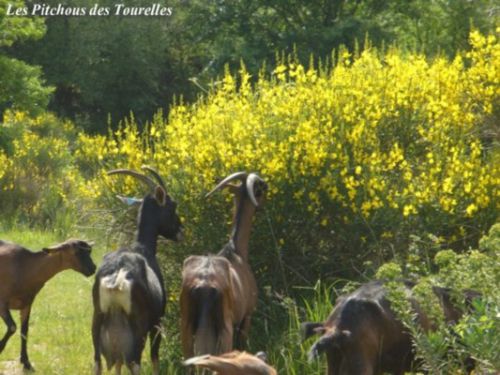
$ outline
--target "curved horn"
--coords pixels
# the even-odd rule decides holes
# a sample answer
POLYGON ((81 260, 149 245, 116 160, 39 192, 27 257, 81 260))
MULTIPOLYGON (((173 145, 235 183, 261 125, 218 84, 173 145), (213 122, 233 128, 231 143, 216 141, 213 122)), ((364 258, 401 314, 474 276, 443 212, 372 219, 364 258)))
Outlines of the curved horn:
POLYGON ((127 169, 116 169, 107 172, 108 175, 122 174, 129 175, 135 177, 149 186, 152 190, 156 188, 156 184, 152 179, 145 175, 135 171, 127 169))
POLYGON ((245 172, 241 171, 240 172, 236 172, 230 175, 225 178, 213 189, 208 193, 205 195, 205 199, 211 195, 216 191, 224 187, 230 182, 236 179, 244 180, 242 179, 248 176, 246 175, 249 175, 245 172))
POLYGON ((257 207, 259 206, 254 193, 254 186, 256 181, 259 181, 264 182, 264 180, 259 176, 255 173, 250 173, 250 174, 247 178, 246 182, 246 186, 249 197, 252 203, 257 207))
POLYGON ((158 183, 165 191, 166 192, 167 190, 166 185, 163 179, 157 171, 151 167, 146 165, 141 166, 141 169, 147 171, 151 173, 158 183))

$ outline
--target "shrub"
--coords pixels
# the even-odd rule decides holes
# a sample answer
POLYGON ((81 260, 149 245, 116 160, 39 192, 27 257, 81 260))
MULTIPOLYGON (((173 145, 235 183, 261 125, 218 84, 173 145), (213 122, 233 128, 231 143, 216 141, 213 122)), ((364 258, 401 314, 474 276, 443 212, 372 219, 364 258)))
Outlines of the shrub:
MULTIPOLYGON (((411 233, 424 238, 427 233, 435 233, 440 247, 467 248, 495 221, 500 205, 500 175, 499 150, 489 130, 498 120, 500 47, 495 36, 484 37, 475 31, 471 36, 472 51, 459 54, 452 62, 440 57, 430 62, 422 55, 404 53, 394 48, 383 54, 369 47, 357 56, 341 49, 336 56, 336 65, 332 67, 304 67, 290 58, 277 66, 271 78, 262 74, 253 86, 243 64, 237 77, 227 72, 207 96, 190 106, 179 103, 173 107, 166 121, 160 112, 141 135, 132 118, 108 138, 81 136, 83 156, 98 166, 139 168, 142 163, 152 164, 168 177, 170 186, 190 224, 189 253, 215 251, 218 243, 206 249, 206 244, 223 237, 226 230, 220 223, 228 222, 227 202, 216 198, 209 203, 201 199, 218 178, 237 170, 259 171, 270 184, 270 192, 265 211, 258 215, 258 229, 252 237, 255 250, 251 257, 273 284, 285 287, 287 280, 277 273, 269 274, 266 270, 283 268, 290 281, 313 281, 320 275, 353 276, 353 270, 367 260, 380 262, 396 253, 407 253, 411 233)), ((111 181, 99 175, 93 184, 102 193, 111 181)))
POLYGON ((271 76, 261 74, 253 85, 244 65, 235 77, 228 70, 206 97, 191 106, 178 101, 166 120, 160 111, 142 133, 132 117, 107 136, 78 134, 70 123, 60 121, 48 114, 30 120, 21 114, 7 114, 0 135, 0 159, 8 159, 0 181, 7 212, 17 211, 20 218, 41 223, 54 222, 62 207, 87 214, 92 208, 113 205, 113 184, 120 183, 120 193, 137 194, 138 186, 132 178, 111 179, 104 174, 107 169, 123 167, 139 169, 142 164, 154 165, 168 180, 168 186, 187 220, 190 243, 179 250, 179 256, 217 250, 228 231, 222 223, 229 222, 228 199, 215 197, 208 203, 202 198, 217 179, 239 169, 258 171, 270 184, 269 199, 263 212, 258 214, 251 258, 261 279, 267 284, 286 289, 288 284, 311 282, 319 276, 353 277, 361 267, 374 267, 395 254, 405 258, 414 235, 426 241, 427 233, 434 233, 437 245, 432 251, 445 247, 463 249, 476 242, 480 236, 497 218, 500 201, 500 153, 491 127, 498 123, 500 48, 495 35, 483 36, 475 32, 471 34, 471 52, 457 54, 453 62, 440 57, 432 61, 417 53, 406 53, 394 48, 382 53, 369 46, 361 53, 352 54, 342 48, 335 56, 335 65, 330 67, 299 64, 291 57, 282 61, 271 76))
POLYGON ((81 182, 79 173, 73 166, 74 141, 76 137, 76 131, 71 123, 59 120, 52 115, 46 114, 31 118, 20 112, 6 112, 0 135, 0 161, 3 167, 0 173, 0 200, 2 204, 3 220, 17 221, 44 226, 53 226, 63 231, 77 219, 72 216, 76 213, 77 199, 76 192, 78 186, 81 182))
MULTIPOLYGON (((481 238, 482 250, 472 250, 459 254, 451 250, 444 250, 437 253, 434 259, 434 265, 438 267, 434 273, 431 268, 421 269, 417 286, 413 289, 413 295, 427 315, 431 317, 436 327, 435 331, 424 333, 415 321, 414 313, 400 284, 394 281, 389 282, 391 304, 414 337, 417 356, 422 360, 423 367, 432 373, 441 374, 457 373, 464 370, 466 359, 470 357, 476 361, 476 366, 481 373, 496 373, 500 368, 500 356, 497 349, 500 344, 500 326, 499 317, 500 295, 497 286, 500 279, 499 261, 500 249, 500 224, 495 224, 490 230, 488 235, 481 238), (439 302, 432 291, 433 284, 451 288, 453 300, 465 313, 461 320, 454 327, 449 327, 444 321, 439 302), (480 296, 474 299, 470 308, 466 306, 464 291, 480 292, 480 296)), ((378 276, 392 280, 408 276, 395 263, 389 263, 379 269, 378 276)))

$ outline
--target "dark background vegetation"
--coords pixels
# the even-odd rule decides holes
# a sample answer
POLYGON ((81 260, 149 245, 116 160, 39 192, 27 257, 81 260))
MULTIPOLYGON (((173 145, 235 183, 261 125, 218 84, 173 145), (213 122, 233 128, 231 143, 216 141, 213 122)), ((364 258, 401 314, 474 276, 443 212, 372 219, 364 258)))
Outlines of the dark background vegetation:
MULTIPOLYGON (((497 22, 499 3, 493 0, 385 0, 311 0, 251 0, 233 1, 211 0, 174 0, 162 2, 174 10, 171 17, 58 17, 13 19, 0 12, 0 26, 13 32, 0 37, 0 70, 0 112, 10 107, 39 111, 46 106, 60 116, 71 118, 85 129, 94 132, 106 132, 109 121, 114 126, 131 112, 140 123, 147 121, 160 108, 168 109, 175 96, 190 102, 217 80, 226 64, 235 71, 243 61, 254 78, 260 69, 272 67, 277 54, 295 52, 302 63, 307 63, 311 56, 323 61, 329 60, 332 50, 342 45, 353 48, 368 36, 375 46, 394 44, 431 55, 443 54, 451 56, 459 49, 468 48, 467 39, 472 26, 485 33, 494 29, 497 22)), ((92 6, 95 2, 88 0, 67 0, 64 6, 92 6)), ((128 5, 150 5, 149 1, 124 1, 128 5)), ((112 6, 115 1, 103 0, 99 5, 112 6)), ((47 4, 56 5, 59 1, 49 0, 47 4)), ((22 0, 13 3, 21 6, 22 0)))

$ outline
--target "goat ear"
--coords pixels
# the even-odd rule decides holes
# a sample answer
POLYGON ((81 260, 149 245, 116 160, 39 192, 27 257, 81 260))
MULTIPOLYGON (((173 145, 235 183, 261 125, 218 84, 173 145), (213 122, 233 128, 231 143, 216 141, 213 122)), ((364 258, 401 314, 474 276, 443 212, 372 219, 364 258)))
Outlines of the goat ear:
POLYGON ((228 183, 225 187, 233 194, 237 194, 240 190, 240 186, 242 185, 231 184, 233 183, 228 183))
POLYGON ((300 333, 301 331, 301 337, 302 341, 304 341, 310 337, 314 335, 319 335, 317 334, 323 335, 326 330, 323 324, 323 323, 310 322, 306 322, 301 324, 300 333))
POLYGON ((154 196, 156 200, 160 206, 165 206, 168 196, 166 192, 161 186, 157 186, 155 189, 154 194, 154 196))
POLYGON ((260 351, 256 353, 255 356, 267 364, 268 362, 268 358, 267 353, 263 351, 260 351))
POLYGON ((143 200, 141 199, 129 197, 122 196, 120 195, 116 195, 117 199, 121 200, 120 201, 128 206, 134 206, 139 205, 141 204, 143 200))

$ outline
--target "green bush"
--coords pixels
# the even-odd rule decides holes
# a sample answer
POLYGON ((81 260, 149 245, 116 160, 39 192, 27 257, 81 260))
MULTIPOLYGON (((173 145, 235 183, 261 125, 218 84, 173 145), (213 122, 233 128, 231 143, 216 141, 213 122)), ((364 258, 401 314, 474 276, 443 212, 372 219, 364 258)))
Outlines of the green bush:
MULTIPOLYGON (((436 326, 436 330, 426 333, 415 323, 413 310, 401 285, 394 281, 389 284, 391 302, 403 322, 414 336, 417 355, 423 362, 423 367, 432 373, 439 374, 459 373, 464 370, 465 358, 470 357, 475 360, 478 371, 488 373, 498 372, 500 368, 500 355, 498 349, 500 345, 500 292, 498 288, 500 280, 500 223, 491 227, 489 234, 480 240, 480 250, 472 250, 459 254, 451 250, 438 251, 430 267, 421 267, 419 275, 414 274, 410 276, 418 276, 418 283, 413 292, 414 297, 436 326), (453 301, 465 314, 455 326, 451 327, 445 323, 439 302, 431 289, 435 285, 451 288, 453 301), (471 290, 479 292, 481 296, 473 299, 471 309, 466 305, 465 292, 471 290)), ((394 262, 379 268, 378 276, 394 280, 411 274, 411 267, 405 267, 406 272, 394 262)))
POLYGON ((13 223, 17 221, 63 231, 75 224, 79 197, 76 193, 81 182, 80 172, 74 167, 73 156, 77 131, 70 122, 64 122, 49 114, 44 114, 37 117, 31 118, 20 112, 7 112, 0 130, 0 160, 3 168, 0 172, 0 199, 4 221, 13 223))

